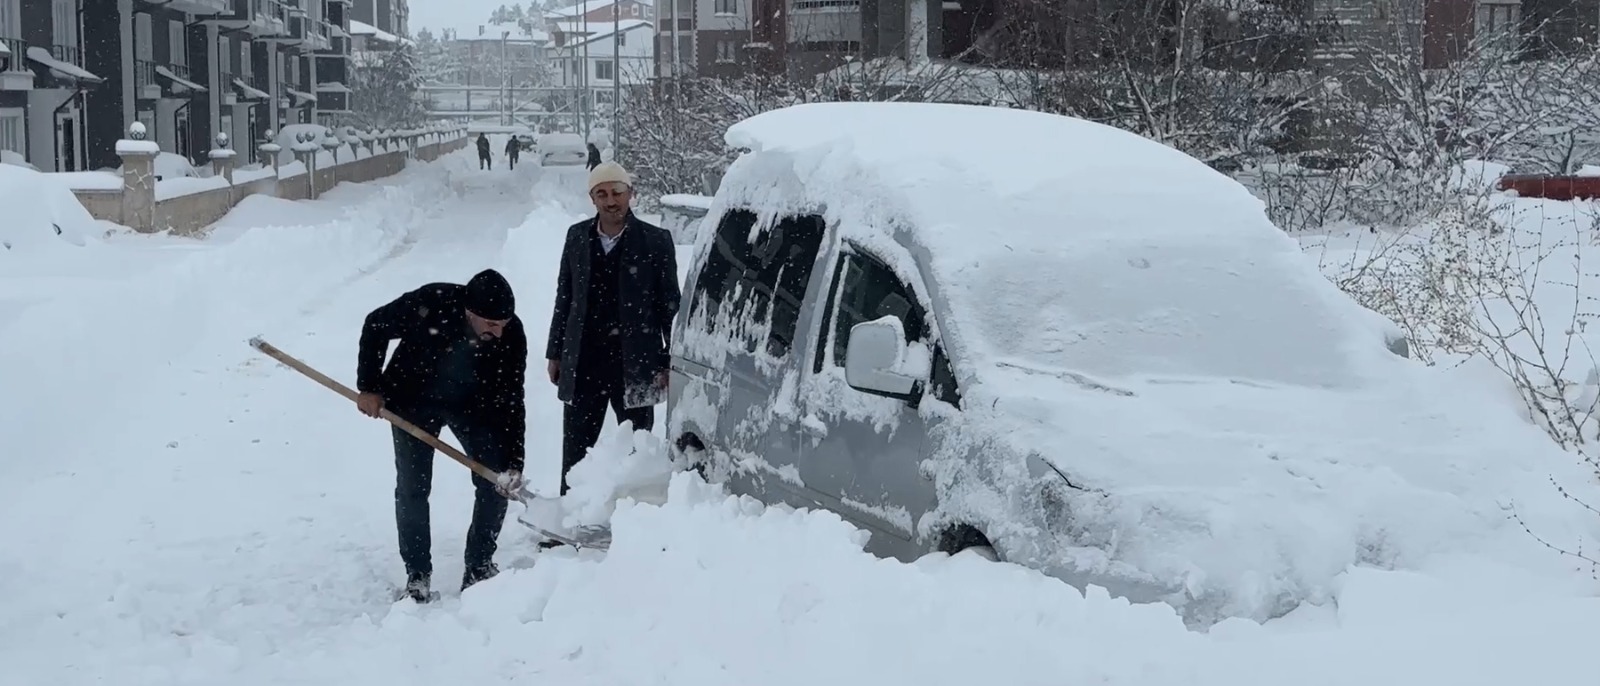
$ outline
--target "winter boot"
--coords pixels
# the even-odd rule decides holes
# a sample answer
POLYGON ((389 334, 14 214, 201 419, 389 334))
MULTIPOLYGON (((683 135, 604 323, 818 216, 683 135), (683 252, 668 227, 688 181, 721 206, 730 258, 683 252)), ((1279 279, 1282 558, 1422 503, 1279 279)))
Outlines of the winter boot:
POLYGON ((464 574, 462 584, 462 591, 479 582, 486 580, 495 576, 499 573, 498 567, 492 562, 478 566, 469 566, 464 574))
POLYGON ((426 603, 436 599, 437 594, 431 591, 430 575, 422 573, 410 573, 403 594, 418 603, 426 603))

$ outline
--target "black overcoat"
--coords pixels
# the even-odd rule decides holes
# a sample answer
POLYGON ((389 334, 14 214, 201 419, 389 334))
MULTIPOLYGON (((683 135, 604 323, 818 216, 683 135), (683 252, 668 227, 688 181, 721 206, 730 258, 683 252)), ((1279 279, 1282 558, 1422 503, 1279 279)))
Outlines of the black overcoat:
MULTIPOLYGON (((674 243, 669 232, 629 214, 625 230, 614 250, 621 250, 618 272, 618 318, 622 331, 622 372, 625 408, 636 408, 658 404, 665 400, 665 391, 654 386, 656 375, 669 369, 672 326, 681 302, 674 243)), ((597 217, 569 226, 562 253, 557 287, 545 358, 559 361, 561 372, 558 382, 558 398, 564 402, 572 402, 576 391, 591 269, 591 242, 597 231, 597 217)))

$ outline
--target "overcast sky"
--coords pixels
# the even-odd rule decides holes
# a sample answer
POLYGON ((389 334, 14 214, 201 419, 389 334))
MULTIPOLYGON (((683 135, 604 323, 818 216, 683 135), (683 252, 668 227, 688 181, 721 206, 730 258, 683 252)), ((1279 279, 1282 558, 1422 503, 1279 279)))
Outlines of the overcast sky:
MULTIPOLYGON (((492 12, 500 6, 512 4, 509 0, 410 0, 410 29, 414 35, 424 28, 428 28, 436 35, 444 28, 453 28, 464 34, 468 28, 475 31, 478 24, 486 22, 492 12)), ((526 4, 526 0, 522 0, 521 4, 526 4)))

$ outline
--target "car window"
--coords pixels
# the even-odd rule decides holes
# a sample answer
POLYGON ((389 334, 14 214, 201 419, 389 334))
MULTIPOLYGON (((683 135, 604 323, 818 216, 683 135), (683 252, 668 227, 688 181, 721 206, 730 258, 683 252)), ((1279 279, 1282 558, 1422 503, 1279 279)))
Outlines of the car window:
MULTIPOLYGON (((904 283, 885 263, 861 251, 849 250, 841 254, 824 312, 824 334, 829 340, 818 346, 813 370, 820 373, 827 365, 830 356, 832 365, 843 368, 845 361, 850 331, 857 324, 890 315, 900 318, 904 328, 907 343, 930 339, 926 312, 909 284, 904 283)), ((934 396, 959 407, 959 394, 950 362, 940 341, 931 341, 934 353, 932 383, 934 396)))
MULTIPOLYGON (((703 321, 708 330, 715 331, 719 316, 748 321, 757 325, 770 325, 764 342, 768 353, 776 357, 786 356, 792 347, 800 312, 825 231, 825 223, 819 215, 802 215, 783 218, 769 230, 761 232, 752 243, 749 237, 758 217, 747 209, 733 209, 724 214, 718 225, 711 250, 696 282, 694 297, 690 304, 692 316, 703 306, 707 308, 703 321)), ((746 351, 753 352, 759 340, 750 339, 746 351)))

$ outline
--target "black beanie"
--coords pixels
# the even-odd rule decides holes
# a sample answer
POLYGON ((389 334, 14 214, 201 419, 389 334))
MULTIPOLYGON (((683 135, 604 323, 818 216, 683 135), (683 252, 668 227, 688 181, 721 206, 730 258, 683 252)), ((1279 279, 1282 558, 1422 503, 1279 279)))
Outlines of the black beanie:
POLYGON ((492 320, 501 320, 510 319, 514 313, 514 296, 511 286, 503 276, 493 269, 487 269, 475 275, 468 283, 466 289, 466 308, 481 317, 492 320))

